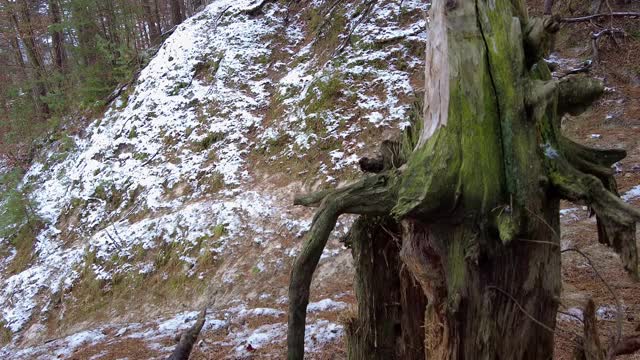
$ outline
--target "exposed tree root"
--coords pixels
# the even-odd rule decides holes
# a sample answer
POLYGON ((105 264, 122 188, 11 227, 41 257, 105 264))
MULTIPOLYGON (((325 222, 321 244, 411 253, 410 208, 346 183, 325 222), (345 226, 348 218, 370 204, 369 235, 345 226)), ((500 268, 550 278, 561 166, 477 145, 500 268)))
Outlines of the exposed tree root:
POLYGON ((396 202, 396 177, 387 173, 383 173, 365 178, 352 185, 332 191, 325 191, 302 198, 298 198, 297 203, 304 203, 309 205, 320 204, 300 254, 293 265, 289 289, 288 354, 290 360, 298 360, 304 358, 304 345, 306 314, 312 277, 330 234, 334 227, 339 216, 345 213, 373 215, 385 215, 389 213, 396 202))
POLYGON ((585 204, 592 207, 602 224, 607 243, 620 255, 625 268, 633 278, 638 279, 638 253, 635 238, 636 222, 640 221, 640 212, 627 204, 603 185, 602 181, 593 175, 581 173, 563 159, 559 158, 552 162, 556 165, 550 172, 549 177, 555 189, 559 192, 561 196, 573 202, 585 204))

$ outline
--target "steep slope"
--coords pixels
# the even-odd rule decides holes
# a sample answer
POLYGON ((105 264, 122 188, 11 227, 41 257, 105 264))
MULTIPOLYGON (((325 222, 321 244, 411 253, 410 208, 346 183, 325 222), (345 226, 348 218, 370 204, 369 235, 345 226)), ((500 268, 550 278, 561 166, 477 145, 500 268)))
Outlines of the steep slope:
MULTIPOLYGON (((240 319, 251 318, 252 311, 267 312, 279 320, 263 331, 272 334, 252 343, 255 349, 283 335, 282 312, 258 306, 282 307, 285 300, 287 271, 311 218, 309 211, 291 208, 292 194, 303 189, 332 185, 354 176, 357 159, 374 148, 372 141, 394 136, 405 125, 416 90, 420 89, 426 6, 423 1, 322 1, 288 6, 281 2, 270 2, 261 8, 252 1, 218 0, 177 28, 131 87, 81 133, 53 143, 27 172, 20 189, 28 192, 33 214, 42 224, 33 244, 33 253, 26 265, 16 268, 10 255, 0 263, 0 309, 9 344, 0 353, 29 358, 50 353, 52 348, 29 346, 93 327, 98 335, 132 322, 145 329, 144 320, 209 305, 215 310, 210 320, 225 318, 227 328, 240 319)), ((335 240, 327 251, 318 283, 317 294, 335 294, 331 286, 349 279, 349 255, 335 240)), ((330 339, 338 339, 341 329, 332 314, 311 324, 330 339)), ((345 303, 327 299, 318 303, 319 312, 346 307, 345 303)), ((71 346, 59 339, 63 358, 71 346)), ((243 322, 234 333, 252 333, 243 322)), ((1 238, 0 245, 11 249, 9 239, 1 238)), ((145 332, 131 338, 156 336, 145 332)), ((337 230, 345 232, 349 219, 337 230)), ((176 327, 166 326, 168 337, 176 327)), ((81 345, 74 336, 68 342, 81 345)), ((179 316, 194 316, 190 311, 179 316)))

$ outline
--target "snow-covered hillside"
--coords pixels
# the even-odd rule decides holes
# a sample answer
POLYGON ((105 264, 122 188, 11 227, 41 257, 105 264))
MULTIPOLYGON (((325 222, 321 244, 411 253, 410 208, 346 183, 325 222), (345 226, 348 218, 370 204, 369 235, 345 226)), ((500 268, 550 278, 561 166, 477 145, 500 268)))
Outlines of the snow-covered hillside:
MULTIPOLYGON (((23 185, 43 226, 34 243, 32 259, 26 268, 11 274, 6 271, 11 259, 0 260, 0 307, 2 323, 12 334, 12 341, 3 351, 10 354, 31 342, 110 324, 116 312, 120 321, 194 310, 206 302, 222 314, 230 308, 261 302, 283 307, 289 265, 310 222, 310 212, 291 207, 293 193, 321 186, 334 186, 355 176, 357 159, 375 148, 375 141, 395 135, 407 122, 408 113, 421 80, 426 4, 422 1, 353 1, 338 5, 320 0, 287 8, 282 2, 269 3, 257 14, 247 11, 258 4, 245 0, 218 0, 179 26, 140 75, 138 80, 80 135, 71 137, 71 146, 52 145, 28 171, 23 185), (167 288, 174 292, 159 302, 167 288)), ((349 253, 335 240, 324 256, 329 275, 348 264, 349 253)), ((317 320, 320 334, 330 328, 333 339, 342 329, 332 320, 317 320)), ((272 342, 284 338, 284 320, 282 315, 273 323, 272 342)), ((345 232, 348 218, 337 232, 345 232)))

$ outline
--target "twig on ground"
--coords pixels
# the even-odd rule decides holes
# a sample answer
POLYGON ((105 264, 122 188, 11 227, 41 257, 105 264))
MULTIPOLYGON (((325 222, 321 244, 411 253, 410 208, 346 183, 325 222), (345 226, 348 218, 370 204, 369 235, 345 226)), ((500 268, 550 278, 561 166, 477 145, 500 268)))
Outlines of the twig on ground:
POLYGON ((634 18, 636 17, 640 18, 640 12, 614 12, 610 13, 603 13, 592 15, 580 17, 568 18, 563 18, 558 21, 565 23, 571 23, 584 22, 599 18, 606 17, 630 17, 634 18))

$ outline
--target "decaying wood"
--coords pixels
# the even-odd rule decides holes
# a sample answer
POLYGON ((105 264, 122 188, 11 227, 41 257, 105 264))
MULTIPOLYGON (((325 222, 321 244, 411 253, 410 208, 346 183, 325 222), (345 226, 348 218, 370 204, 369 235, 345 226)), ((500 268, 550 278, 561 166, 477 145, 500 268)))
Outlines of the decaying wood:
POLYGON ((364 172, 379 173, 392 169, 397 169, 406 163, 406 158, 403 152, 403 145, 400 141, 384 140, 379 147, 377 156, 373 158, 364 157, 359 160, 360 169, 364 172))
POLYGON ((640 335, 633 336, 628 336, 622 339, 620 343, 613 348, 613 354, 616 356, 633 354, 640 351, 640 335))
POLYGON ((608 350, 604 350, 599 337, 596 317, 595 315, 596 311, 595 304, 592 299, 589 299, 583 312, 583 337, 581 340, 581 345, 576 350, 574 354, 574 360, 612 360, 619 356, 633 354, 640 351, 640 335, 627 336, 619 339, 613 339, 613 343, 610 344, 608 350))
POLYGON ((196 342, 199 335, 203 327, 205 322, 207 309, 205 307, 199 314, 194 325, 189 329, 182 334, 178 344, 171 355, 167 360, 188 360, 191 353, 193 347, 196 342))
POLYGON ((583 313, 583 328, 582 355, 584 360, 605 360, 605 353, 602 348, 598 333, 597 322, 595 315, 595 305, 593 300, 589 299, 583 313))
POLYGON ((351 246, 355 270, 354 288, 357 301, 357 309, 352 316, 345 321, 346 342, 348 359, 389 360, 424 360, 424 332, 422 328, 426 304, 426 300, 419 287, 410 274, 403 266, 400 256, 399 239, 401 230, 398 223, 392 217, 360 216, 349 231, 347 241, 351 246))

